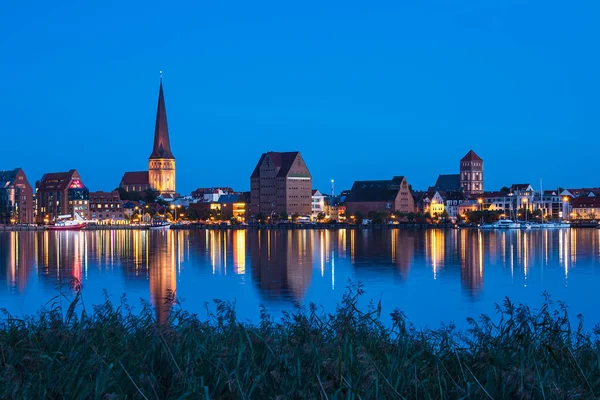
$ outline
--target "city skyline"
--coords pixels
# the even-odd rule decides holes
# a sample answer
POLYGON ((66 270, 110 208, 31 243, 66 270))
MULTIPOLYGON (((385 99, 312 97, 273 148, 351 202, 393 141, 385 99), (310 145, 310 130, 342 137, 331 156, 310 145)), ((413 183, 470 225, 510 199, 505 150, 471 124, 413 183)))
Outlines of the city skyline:
POLYGON ((581 152, 597 148, 598 114, 598 58, 589 51, 599 30, 591 17, 598 6, 590 2, 563 8, 557 4, 493 3, 483 6, 465 0, 459 10, 446 6, 392 5, 366 8, 306 5, 306 9, 260 6, 253 8, 188 4, 185 10, 165 6, 144 8, 135 32, 126 22, 140 11, 135 4, 95 10, 93 18, 85 17, 92 7, 40 4, 35 13, 20 4, 10 4, 0 40, 8 57, 0 67, 5 141, 26 138, 26 144, 4 154, 1 169, 24 168, 32 184, 47 172, 77 169, 91 190, 116 189, 124 172, 145 170, 152 140, 159 69, 164 71, 171 139, 178 165, 178 192, 185 194, 199 187, 231 186, 240 191, 250 189, 248 178, 260 154, 270 151, 300 151, 311 170, 314 188, 327 193, 334 178, 337 191, 350 188, 353 182, 404 175, 414 188, 424 189, 434 184, 438 174, 458 173, 456 160, 471 148, 486 160, 486 190, 495 190, 512 183, 530 183, 537 188, 542 177, 545 188, 598 186, 597 180, 582 172, 594 168, 594 158, 581 152), (105 23, 116 26, 113 33, 105 23))

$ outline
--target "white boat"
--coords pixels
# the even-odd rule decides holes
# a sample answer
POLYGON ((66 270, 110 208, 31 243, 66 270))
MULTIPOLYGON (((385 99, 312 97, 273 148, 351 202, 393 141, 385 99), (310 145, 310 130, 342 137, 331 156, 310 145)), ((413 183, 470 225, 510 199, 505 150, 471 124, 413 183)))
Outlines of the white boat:
POLYGON ((503 219, 505 220, 500 220, 491 224, 484 224, 479 226, 479 229, 486 229, 484 230, 491 229, 519 229, 521 228, 521 224, 508 219, 503 219))
POLYGON ((50 230, 79 230, 83 229, 86 225, 86 224, 87 223, 74 220, 69 220, 65 221, 57 221, 54 225, 48 226, 49 231, 50 230))
POLYGON ((78 213, 74 213, 75 215, 73 220, 70 214, 58 216, 56 221, 54 225, 47 226, 49 230, 79 230, 83 229, 86 225, 86 221, 84 221, 78 213))
POLYGON ((560 228, 570 228, 570 223, 566 222, 550 222, 541 224, 540 223, 540 227, 543 228, 547 229, 560 228))
POLYGON ((163 230, 170 229, 171 224, 169 222, 162 220, 158 220, 160 221, 153 221, 151 225, 149 227, 150 230, 163 230))
POLYGON ((519 229, 521 228, 521 224, 508 219, 503 219, 505 220, 500 220, 493 224, 498 229, 519 229))

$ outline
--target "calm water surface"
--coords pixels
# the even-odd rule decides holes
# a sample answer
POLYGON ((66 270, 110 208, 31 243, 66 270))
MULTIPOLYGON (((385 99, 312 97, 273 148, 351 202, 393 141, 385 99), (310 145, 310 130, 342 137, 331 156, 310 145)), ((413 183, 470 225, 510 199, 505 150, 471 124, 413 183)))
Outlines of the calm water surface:
POLYGON ((57 283, 75 277, 82 281, 84 300, 88 305, 103 302, 103 288, 115 299, 126 293, 130 303, 140 309, 140 299, 150 300, 156 307, 159 320, 169 310, 162 299, 172 290, 186 309, 204 315, 204 303, 213 299, 236 300, 238 317, 256 322, 262 304, 275 315, 293 308, 294 301, 306 304, 312 301, 332 312, 350 280, 363 282, 369 298, 382 299, 385 313, 400 307, 416 325, 437 327, 441 322, 453 321, 464 327, 466 317, 494 312, 494 305, 508 295, 512 300, 539 306, 543 291, 548 291, 555 300, 565 300, 572 314, 583 313, 588 327, 600 321, 600 229, 573 229, 569 230, 482 232, 473 230, 449 231, 438 230, 416 231, 403 230, 275 231, 166 231, 0 232, 0 306, 17 315, 34 313, 57 293, 57 283))

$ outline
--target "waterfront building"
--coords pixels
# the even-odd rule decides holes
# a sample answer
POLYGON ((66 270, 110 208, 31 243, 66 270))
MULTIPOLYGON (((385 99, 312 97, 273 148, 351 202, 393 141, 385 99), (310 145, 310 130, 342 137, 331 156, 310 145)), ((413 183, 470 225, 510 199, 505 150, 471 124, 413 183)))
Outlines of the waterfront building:
POLYGON ((460 204, 458 206, 458 215, 462 217, 463 219, 466 218, 467 213, 475 211, 479 211, 481 207, 477 200, 473 199, 467 199, 469 200, 465 200, 460 204))
POLYGON ((460 161, 460 185, 466 195, 476 195, 484 192, 484 161, 471 149, 460 161))
POLYGON ((395 211, 406 213, 413 212, 415 208, 413 198, 406 179, 404 176, 396 176, 389 180, 355 181, 351 190, 345 201, 347 215, 352 216, 359 211, 365 218, 371 212, 377 212, 389 214, 395 211))
POLYGON ((140 206, 139 202, 133 201, 127 201, 123 203, 122 207, 124 215, 127 219, 131 219, 134 213, 139 211, 141 206, 140 206))
POLYGON ((459 207, 465 199, 465 194, 461 191, 455 191, 451 192, 447 192, 443 194, 445 205, 445 210, 447 213, 449 218, 454 221, 458 218, 459 214, 459 207))
POLYGON ((432 217, 436 216, 440 216, 444 213, 445 209, 445 205, 444 200, 442 194, 438 191, 431 187, 425 192, 421 192, 421 194, 417 201, 416 209, 418 213, 422 214, 429 213, 432 217))
POLYGON ((571 219, 578 220, 596 220, 600 219, 600 197, 593 195, 595 196, 584 196, 578 197, 573 199, 571 203, 572 209, 571 215, 571 219))
POLYGON ((123 202, 120 198, 119 193, 117 190, 110 192, 98 191, 89 193, 89 207, 90 219, 96 220, 100 223, 122 223, 126 220, 126 216, 123 202))
POLYGON ((323 211, 328 219, 338 221, 342 221, 346 220, 346 213, 345 198, 344 194, 339 196, 324 196, 324 211, 323 211))
POLYGON ((311 219, 316 220, 320 213, 325 213, 325 198, 326 196, 322 194, 319 190, 316 189, 312 191, 311 215, 311 219))
POLYGON ((281 214, 307 216, 311 216, 312 182, 312 177, 300 153, 296 152, 268 152, 262 154, 250 178, 251 194, 251 215, 255 217, 261 213, 267 216, 274 214, 281 214))
POLYGON ((512 205, 512 198, 513 194, 508 192, 500 192, 496 191, 494 192, 485 192, 479 195, 477 199, 479 204, 481 204, 481 209, 485 210, 501 212, 509 214, 509 211, 513 209, 512 205))
POLYGON ((217 203, 222 217, 223 218, 228 220, 234 218, 239 222, 245 222, 246 218, 246 208, 249 197, 249 193, 244 193, 240 194, 233 194, 221 195, 217 203))
POLYGON ((119 187, 123 188, 127 192, 144 192, 151 188, 149 181, 149 171, 137 171, 135 172, 125 172, 121 180, 119 187))
POLYGON ((564 211, 565 199, 560 194, 558 190, 545 190, 541 193, 537 193, 534 197, 534 209, 541 210, 543 218, 547 220, 551 219, 555 220, 561 218, 567 218, 569 213, 564 211))
POLYGON ((0 171, 0 224, 30 224, 34 222, 33 195, 33 190, 24 172, 20 167, 13 170, 0 171))
POLYGON ((57 217, 69 215, 73 217, 79 216, 84 219, 89 218, 89 191, 84 185, 78 172, 74 169, 67 172, 50 173, 44 174, 41 180, 36 183, 36 221, 39 223, 47 223, 55 221, 57 217))

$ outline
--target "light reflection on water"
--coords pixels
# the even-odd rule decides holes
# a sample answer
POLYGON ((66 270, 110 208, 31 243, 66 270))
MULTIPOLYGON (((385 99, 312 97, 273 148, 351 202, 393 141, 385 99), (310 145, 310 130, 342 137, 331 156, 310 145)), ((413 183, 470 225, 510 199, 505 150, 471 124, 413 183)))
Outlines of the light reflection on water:
POLYGON ((349 280, 363 282, 369 298, 382 299, 385 312, 400 307, 418 325, 437 326, 440 321, 456 321, 460 326, 466 317, 493 312, 493 305, 507 296, 516 301, 539 306, 542 292, 546 290, 555 298, 566 301, 574 313, 584 313, 589 324, 600 322, 600 299, 594 295, 600 279, 596 272, 600 259, 600 231, 592 229, 518 231, 436 230, 422 231, 396 230, 173 231, 5 232, 0 234, 0 306, 17 315, 34 313, 56 293, 57 284, 74 277, 82 281, 84 298, 86 304, 98 304, 104 300, 102 290, 106 289, 115 301, 125 292, 131 304, 139 308, 138 298, 149 299, 157 309, 157 318, 163 322, 171 307, 163 300, 172 291, 187 309, 203 316, 204 304, 214 299, 235 300, 240 318, 257 321, 260 305, 264 305, 276 315, 292 308, 295 301, 304 304, 314 302, 333 312, 349 280))

